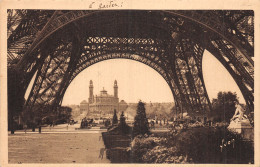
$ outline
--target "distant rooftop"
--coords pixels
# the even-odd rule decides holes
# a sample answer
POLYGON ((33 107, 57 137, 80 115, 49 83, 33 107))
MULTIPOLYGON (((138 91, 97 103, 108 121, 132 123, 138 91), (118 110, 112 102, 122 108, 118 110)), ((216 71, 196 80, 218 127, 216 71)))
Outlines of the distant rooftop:
POLYGON ((84 100, 79 104, 87 104, 87 102, 88 101, 84 100))

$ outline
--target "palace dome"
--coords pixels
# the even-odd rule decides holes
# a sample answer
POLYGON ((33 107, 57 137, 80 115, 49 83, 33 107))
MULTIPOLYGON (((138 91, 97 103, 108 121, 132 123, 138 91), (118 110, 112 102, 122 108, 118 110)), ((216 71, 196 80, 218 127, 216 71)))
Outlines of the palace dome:
POLYGON ((87 104, 87 102, 88 101, 84 100, 79 104, 87 104))

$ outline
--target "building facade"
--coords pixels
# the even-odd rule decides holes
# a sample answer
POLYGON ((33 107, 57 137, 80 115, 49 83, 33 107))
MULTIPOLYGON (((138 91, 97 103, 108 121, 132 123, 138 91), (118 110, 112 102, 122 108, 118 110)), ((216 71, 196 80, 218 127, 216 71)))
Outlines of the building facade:
POLYGON ((123 100, 122 99, 119 103, 118 91, 118 87, 116 79, 114 82, 114 93, 113 95, 109 95, 107 91, 103 88, 103 90, 101 90, 99 95, 94 95, 94 87, 93 82, 94 81, 90 80, 89 90, 89 94, 88 103, 84 100, 80 103, 80 107, 81 111, 86 111, 88 115, 104 116, 113 114, 114 110, 121 112, 126 110, 128 106, 127 103, 123 100))
POLYGON ((81 114, 83 112, 88 112, 88 108, 89 108, 88 104, 86 100, 83 100, 80 104, 80 110, 81 114))

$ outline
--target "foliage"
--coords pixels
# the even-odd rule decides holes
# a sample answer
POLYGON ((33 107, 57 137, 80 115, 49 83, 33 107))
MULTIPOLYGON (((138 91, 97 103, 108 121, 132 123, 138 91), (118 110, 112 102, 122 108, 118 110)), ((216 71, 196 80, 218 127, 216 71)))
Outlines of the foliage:
POLYGON ((59 106, 57 120, 58 121, 62 123, 69 122, 69 121, 71 117, 72 108, 65 106, 61 106, 60 108, 59 106))
POLYGON ((196 121, 195 123, 187 125, 190 127, 193 128, 199 127, 203 127, 205 125, 201 122, 196 121))
POLYGON ((241 136, 228 131, 225 127, 219 128, 203 127, 195 128, 189 129, 185 131, 181 131, 181 132, 171 139, 169 145, 173 145, 177 147, 178 152, 184 155, 188 155, 188 158, 192 158, 195 163, 248 163, 253 161, 254 153, 254 149, 252 144, 248 142, 243 140, 241 136), (232 139, 234 142, 234 149, 233 147, 233 143, 231 144, 232 139), (221 144, 223 148, 221 149, 221 144))
POLYGON ((125 116, 124 117, 124 113, 123 110, 120 116, 120 121, 119 125, 126 125, 125 116))
POLYGON ((176 146, 168 146, 167 143, 167 138, 163 137, 140 136, 140 135, 136 137, 135 138, 131 144, 131 158, 134 163, 183 163, 192 162, 189 160, 188 162, 187 156, 184 156, 178 152, 176 146))
MULTIPOLYGON (((161 140, 163 140, 162 138, 152 137, 146 137, 139 135, 134 138, 134 139, 131 143, 131 158, 134 163, 142 163, 144 162, 143 157, 145 154, 156 146, 160 145, 160 143, 164 142, 161 140)), ((146 158, 148 158, 147 156, 146 158)))
POLYGON ((176 147, 171 147, 169 148, 165 146, 157 146, 152 149, 144 154, 142 158, 144 163, 190 163, 193 161, 189 160, 189 162, 187 156, 179 155, 176 147))
POLYGON ((130 132, 130 128, 126 123, 125 118, 123 110, 120 116, 120 122, 118 126, 119 130, 121 133, 122 134, 128 134, 130 132))
POLYGON ((118 125, 109 127, 108 130, 109 134, 125 135, 127 135, 131 134, 132 131, 131 127, 127 125, 125 119, 124 112, 122 112, 120 116, 120 121, 118 125))
MULTIPOLYGON (((146 105, 145 104, 146 116, 146 117, 150 119, 154 119, 155 117, 155 116, 163 118, 168 118, 170 119, 173 115, 172 108, 174 108, 174 103, 150 103, 146 105)), ((127 105, 129 106, 128 107, 127 112, 131 115, 135 115, 137 109, 138 103, 131 103, 127 105)))
POLYGON ((22 118, 24 123, 25 123, 30 127, 42 124, 50 124, 48 125, 55 123, 55 124, 66 123, 70 120, 71 116, 72 110, 71 108, 66 106, 62 106, 54 110, 52 105, 41 105, 35 104, 32 109, 31 112, 28 112, 27 108, 24 107, 22 114, 22 118))
POLYGON ((213 117, 215 122, 222 122, 222 121, 226 122, 230 122, 230 120, 234 114, 236 109, 236 107, 235 106, 238 101, 238 99, 236 93, 233 93, 229 91, 230 92, 219 92, 217 96, 217 99, 213 99, 212 102, 213 110, 210 114, 210 117, 213 117))
POLYGON ((114 110, 113 120, 112 121, 112 125, 114 125, 118 124, 118 120, 116 110, 114 110))
POLYGON ((86 117, 82 119, 81 122, 80 128, 87 128, 89 126, 90 122, 89 120, 89 123, 87 119, 86 119, 86 117))
POLYGON ((15 127, 15 124, 14 119, 21 113, 23 109, 23 105, 25 101, 24 98, 24 94, 25 92, 22 84, 21 83, 23 76, 21 72, 16 70, 14 64, 13 66, 9 66, 7 71, 8 73, 8 115, 8 129, 14 131, 15 127))
POLYGON ((198 128, 182 129, 177 129, 176 131, 172 131, 166 136, 159 137, 147 136, 136 136, 131 144, 131 154, 132 160, 136 163, 242 163, 254 163, 254 151, 253 144, 247 141, 243 140, 241 136, 228 131, 225 127, 220 128, 204 127, 196 127, 198 128))
POLYGON ((149 133, 149 126, 147 118, 146 119, 145 104, 143 102, 139 101, 137 109, 137 113, 134 120, 133 135, 134 136, 136 136, 140 134, 143 135, 149 133))
POLYGON ((29 113, 27 108, 24 107, 25 100, 24 97, 25 91, 26 91, 23 84, 21 84, 23 79, 23 75, 22 71, 18 71, 15 66, 15 64, 13 65, 8 66, 8 129, 14 131, 17 127, 15 120, 17 120, 20 115, 22 119, 25 124, 29 125, 29 127, 33 127, 37 124, 45 123, 49 123, 54 121, 57 122, 66 122, 71 116, 71 109, 65 108, 64 107, 58 108, 58 112, 53 114, 53 110, 52 106, 46 105, 37 105, 37 104, 32 108, 32 112, 29 113))
POLYGON ((104 124, 107 129, 110 125, 111 124, 110 119, 106 119, 108 120, 105 120, 104 124))

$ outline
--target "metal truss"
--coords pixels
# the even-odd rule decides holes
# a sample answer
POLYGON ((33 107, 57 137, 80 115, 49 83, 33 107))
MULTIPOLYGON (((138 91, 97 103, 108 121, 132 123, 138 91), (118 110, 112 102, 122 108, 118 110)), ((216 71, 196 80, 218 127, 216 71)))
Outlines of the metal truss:
POLYGON ((33 106, 52 105, 54 110, 61 105, 63 97, 68 86, 79 73, 93 64, 106 60, 122 58, 135 60, 145 64, 156 70, 165 80, 168 84, 175 100, 175 106, 178 111, 197 112, 207 112, 211 110, 211 105, 204 82, 202 72, 202 59, 205 48, 212 53, 224 66, 232 76, 238 85, 250 110, 254 111, 254 63, 252 58, 254 54, 254 13, 250 11, 101 11, 67 11, 23 10, 8 10, 8 65, 15 65, 16 70, 22 71, 24 78, 21 82, 25 92, 32 78, 36 73, 36 78, 29 96, 25 105, 30 110, 33 106))

